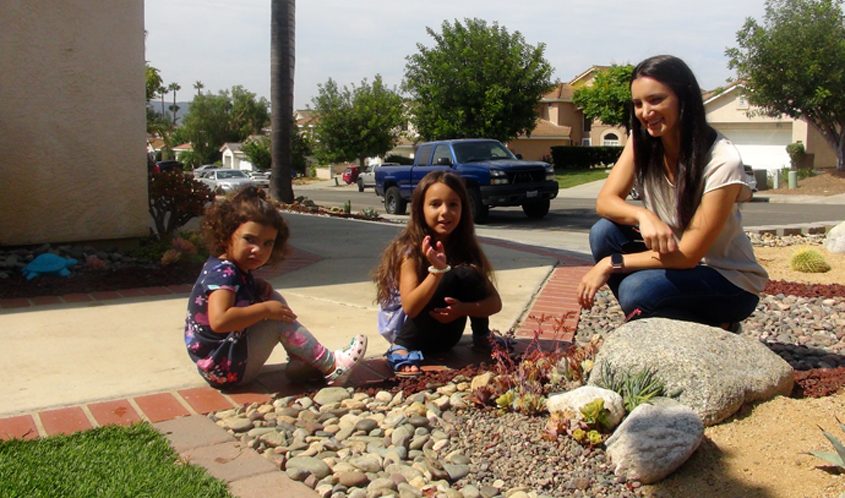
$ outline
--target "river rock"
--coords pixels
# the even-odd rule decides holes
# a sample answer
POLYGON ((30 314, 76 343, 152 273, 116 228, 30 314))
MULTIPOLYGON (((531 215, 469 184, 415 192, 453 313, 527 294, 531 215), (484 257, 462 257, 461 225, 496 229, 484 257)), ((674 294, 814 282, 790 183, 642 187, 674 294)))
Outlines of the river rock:
POLYGON ((304 470, 313 475, 318 479, 322 479, 331 473, 331 471, 327 464, 321 460, 310 456, 296 456, 287 461, 286 466, 286 470, 289 471, 292 469, 299 469, 304 470))
POLYGON ((833 253, 845 253, 845 221, 838 224, 826 234, 824 245, 827 250, 833 253))
POLYGON ((317 392, 313 399, 314 402, 320 405, 325 405, 331 403, 338 403, 351 397, 350 393, 346 388, 340 387, 326 387, 317 392))
POLYGON ((614 471, 616 475, 647 484, 658 482, 670 474, 684 463, 697 449, 703 437, 704 425, 696 413, 690 408, 665 397, 661 402, 654 404, 643 404, 634 409, 606 442, 606 453, 615 467, 614 471))

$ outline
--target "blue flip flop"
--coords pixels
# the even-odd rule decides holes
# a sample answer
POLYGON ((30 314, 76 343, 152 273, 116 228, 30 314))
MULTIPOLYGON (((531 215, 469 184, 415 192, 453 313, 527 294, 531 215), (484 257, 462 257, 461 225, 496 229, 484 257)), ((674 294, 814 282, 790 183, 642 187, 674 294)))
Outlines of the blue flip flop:
POLYGON ((385 354, 388 364, 392 369, 397 377, 416 377, 422 374, 421 370, 413 371, 402 371, 401 368, 405 366, 415 366, 419 367, 424 358, 422 352, 417 350, 411 350, 393 343, 385 354), (407 351, 405 354, 401 354, 396 351, 407 351))

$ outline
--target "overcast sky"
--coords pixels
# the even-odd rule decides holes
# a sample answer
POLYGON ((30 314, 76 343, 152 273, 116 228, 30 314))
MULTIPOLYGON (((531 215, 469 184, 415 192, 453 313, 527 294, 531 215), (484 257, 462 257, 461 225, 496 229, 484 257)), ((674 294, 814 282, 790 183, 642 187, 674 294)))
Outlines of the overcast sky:
MULTIPOLYGON (((380 73, 387 84, 398 87, 403 77, 407 56, 417 51, 417 44, 433 45, 425 27, 439 31, 443 21, 475 17, 503 25, 509 32, 520 31, 529 44, 546 44, 545 56, 554 68, 553 78, 566 82, 592 65, 635 64, 648 56, 667 53, 681 57, 692 67, 703 90, 721 86, 731 75, 724 52, 727 47, 736 45, 736 33, 749 15, 760 20, 764 11, 763 0, 719 0, 701 1, 679 0, 379 0, 300 0, 296 5, 295 109, 309 107, 319 84, 330 78, 345 86, 380 73)), ((238 84, 269 100, 270 79, 270 0, 145 0, 146 59, 160 71, 166 85, 174 81, 183 86, 177 97, 180 102, 192 99, 195 81, 202 81, 206 91, 216 92, 238 84)))

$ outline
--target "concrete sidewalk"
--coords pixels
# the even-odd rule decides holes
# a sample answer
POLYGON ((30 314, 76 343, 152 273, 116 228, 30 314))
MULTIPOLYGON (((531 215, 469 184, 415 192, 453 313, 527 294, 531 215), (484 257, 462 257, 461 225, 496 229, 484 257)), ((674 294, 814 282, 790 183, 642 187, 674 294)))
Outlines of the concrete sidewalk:
MULTIPOLYGON (((145 394, 206 386, 187 357, 182 338, 182 331, 188 291, 159 296, 144 296, 70 303, 66 302, 0 310, 0 329, 6 333, 4 352, 11 378, 0 385, 0 417, 50 408, 145 394)), ((352 334, 365 333, 370 340, 369 355, 380 356, 388 345, 376 332, 375 286, 370 279, 370 273, 377 263, 382 250, 401 227, 397 225, 286 213, 291 229, 291 244, 297 248, 299 267, 268 279, 287 299, 301 321, 329 348, 344 346, 352 334)), ((503 331, 513 327, 523 315, 557 263, 558 257, 541 249, 489 240, 483 245, 496 270, 497 285, 504 304, 503 310, 491 318, 491 327, 503 331)), ((287 360, 279 347, 269 363, 279 365, 287 360)))

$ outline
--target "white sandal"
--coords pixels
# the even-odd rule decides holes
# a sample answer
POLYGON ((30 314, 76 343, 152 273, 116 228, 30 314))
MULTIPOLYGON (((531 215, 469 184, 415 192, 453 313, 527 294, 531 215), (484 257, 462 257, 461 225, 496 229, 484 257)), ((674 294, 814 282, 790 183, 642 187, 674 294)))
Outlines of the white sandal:
POLYGON ((348 378, 354 367, 365 356, 367 345, 367 337, 361 334, 353 337, 347 347, 334 351, 335 366, 334 370, 325 376, 328 385, 342 385, 348 378))

